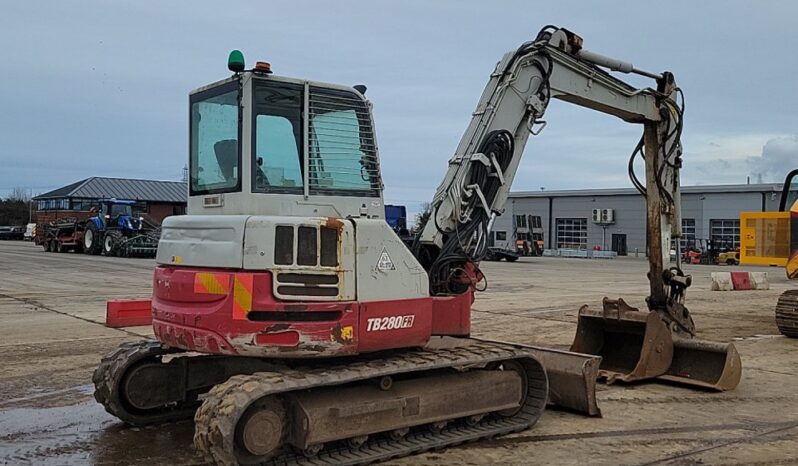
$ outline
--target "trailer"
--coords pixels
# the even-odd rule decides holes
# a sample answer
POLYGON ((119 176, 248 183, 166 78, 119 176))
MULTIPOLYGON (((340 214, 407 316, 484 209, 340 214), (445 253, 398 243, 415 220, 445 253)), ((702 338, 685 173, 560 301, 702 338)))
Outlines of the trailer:
POLYGON ((59 253, 71 251, 78 252, 83 252, 83 243, 85 231, 85 221, 78 220, 77 218, 66 218, 56 220, 36 229, 41 231, 41 240, 36 244, 40 244, 46 252, 57 252, 59 253))

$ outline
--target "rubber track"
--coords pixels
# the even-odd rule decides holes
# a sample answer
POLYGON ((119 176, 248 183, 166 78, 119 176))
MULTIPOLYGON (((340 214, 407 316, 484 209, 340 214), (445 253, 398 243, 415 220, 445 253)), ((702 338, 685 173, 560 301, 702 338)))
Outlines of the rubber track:
POLYGON ((787 290, 780 295, 776 308, 776 323, 779 330, 783 335, 793 338, 798 338, 798 290, 787 290))
POLYGON ((522 360, 528 376, 528 394, 523 408, 514 416, 507 418, 488 416, 472 427, 462 422, 454 422, 437 433, 423 427, 415 428, 401 440, 392 440, 376 434, 360 447, 349 447, 340 442, 310 458, 292 451, 272 459, 267 465, 354 465, 371 463, 523 430, 535 424, 545 408, 548 389, 548 382, 543 368, 529 351, 521 347, 494 342, 479 341, 468 346, 431 350, 411 350, 390 357, 299 371, 294 369, 233 376, 226 382, 213 387, 196 413, 194 445, 210 463, 226 465, 237 463, 233 449, 236 424, 251 404, 266 396, 317 387, 336 385, 391 375, 454 367, 480 366, 488 363, 514 359, 522 360))
POLYGON ((92 379, 95 386, 94 397, 105 409, 109 413, 127 423, 134 425, 141 425, 168 422, 191 418, 196 406, 182 409, 178 406, 166 408, 162 411, 149 410, 139 413, 129 410, 125 403, 120 399, 118 387, 128 369, 137 363, 150 359, 155 359, 166 354, 181 352, 177 349, 164 349, 158 341, 150 340, 144 340, 133 342, 125 342, 103 357, 99 366, 95 369, 92 379))

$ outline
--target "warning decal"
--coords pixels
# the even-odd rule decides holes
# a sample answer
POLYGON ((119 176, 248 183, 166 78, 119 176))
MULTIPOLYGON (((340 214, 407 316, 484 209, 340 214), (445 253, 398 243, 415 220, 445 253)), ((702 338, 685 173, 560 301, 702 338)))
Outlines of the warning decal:
POLYGON ((395 270, 395 266, 388 253, 386 248, 384 248, 378 260, 377 265, 377 269, 382 271, 395 270))

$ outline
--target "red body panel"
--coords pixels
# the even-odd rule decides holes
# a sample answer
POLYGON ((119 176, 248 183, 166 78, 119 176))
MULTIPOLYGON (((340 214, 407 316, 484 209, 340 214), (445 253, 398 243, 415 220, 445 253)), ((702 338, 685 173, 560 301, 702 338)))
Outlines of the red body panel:
POLYGON ((358 328, 359 342, 359 352, 368 352, 386 349, 419 346, 425 345, 431 336, 432 328, 432 300, 428 298, 421 298, 396 301, 381 301, 361 303, 359 307, 359 324, 358 328))
POLYGON ((471 306, 474 300, 474 295, 473 290, 456 296, 433 297, 432 330, 433 335, 446 336, 461 336, 465 337, 470 335, 470 318, 471 306))
POLYGON ((157 266, 154 273, 152 308, 153 328, 158 339, 168 345, 194 351, 264 357, 290 358, 342 356, 394 348, 424 346, 432 335, 448 335, 467 336, 470 328, 470 305, 473 300, 473 293, 450 297, 429 297, 400 300, 365 302, 292 302, 276 300, 272 292, 272 275, 268 272, 253 273, 216 269, 157 266))

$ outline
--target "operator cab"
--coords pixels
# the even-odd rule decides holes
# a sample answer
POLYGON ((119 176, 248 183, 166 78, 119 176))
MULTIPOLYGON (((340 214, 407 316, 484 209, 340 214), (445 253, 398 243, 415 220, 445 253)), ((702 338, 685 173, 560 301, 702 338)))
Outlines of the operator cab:
POLYGON ((350 216, 377 218, 384 217, 380 171, 370 105, 362 93, 353 88, 271 75, 269 66, 260 62, 255 69, 244 71, 241 62, 238 67, 228 65, 234 76, 193 91, 190 96, 190 177, 188 213, 194 215, 235 214, 330 217, 344 218, 350 216))
POLYGON ((100 215, 104 218, 116 218, 120 216, 132 216, 132 204, 123 203, 110 202, 106 203, 102 203, 100 209, 100 215))
POLYGON ((790 211, 791 207, 798 201, 798 168, 789 173, 785 180, 781 197, 779 211, 790 211))
POLYGON ((108 200, 100 202, 98 217, 106 226, 123 228, 133 230, 137 230, 141 228, 141 219, 133 217, 133 201, 108 200))

